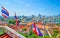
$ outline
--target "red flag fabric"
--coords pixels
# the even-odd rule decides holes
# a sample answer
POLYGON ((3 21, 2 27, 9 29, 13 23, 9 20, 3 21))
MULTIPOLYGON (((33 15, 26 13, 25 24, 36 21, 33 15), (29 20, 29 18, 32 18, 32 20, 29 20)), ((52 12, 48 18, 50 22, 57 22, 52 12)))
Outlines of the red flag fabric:
POLYGON ((43 36, 43 35, 40 30, 33 21, 32 28, 34 33, 35 32, 36 35, 39 36, 43 36))

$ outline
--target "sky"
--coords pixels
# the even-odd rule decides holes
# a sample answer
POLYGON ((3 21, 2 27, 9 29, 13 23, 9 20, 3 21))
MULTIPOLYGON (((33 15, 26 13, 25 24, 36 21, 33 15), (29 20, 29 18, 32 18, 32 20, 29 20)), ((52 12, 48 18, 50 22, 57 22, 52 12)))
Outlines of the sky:
POLYGON ((41 14, 42 15, 51 16, 60 14, 60 0, 0 0, 0 16, 2 14, 1 11, 1 7, 4 6, 9 12, 10 16, 14 16, 14 15, 16 11, 16 15, 19 16, 23 15, 28 16, 41 14))

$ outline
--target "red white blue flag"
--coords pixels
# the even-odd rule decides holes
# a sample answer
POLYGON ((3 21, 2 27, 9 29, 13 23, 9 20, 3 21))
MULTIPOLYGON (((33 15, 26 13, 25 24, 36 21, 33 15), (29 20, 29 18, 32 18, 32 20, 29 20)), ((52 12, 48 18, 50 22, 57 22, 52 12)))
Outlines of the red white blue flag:
POLYGON ((16 14, 16 12, 14 18, 15 18, 16 26, 19 26, 18 16, 17 18, 16 14))
POLYGON ((33 33, 34 31, 36 35, 39 36, 43 36, 43 34, 40 30, 35 24, 36 23, 32 24, 33 33))
POLYGON ((32 24, 32 28, 34 32, 36 32, 36 28, 35 24, 36 23, 32 24))
POLYGON ((43 36, 43 34, 38 27, 36 27, 36 31, 38 36, 43 36))
POLYGON ((1 12, 2 12, 2 16, 5 18, 8 18, 9 17, 9 13, 3 6, 1 12))
POLYGON ((16 12, 14 17, 16 18, 14 19, 17 19, 16 12))

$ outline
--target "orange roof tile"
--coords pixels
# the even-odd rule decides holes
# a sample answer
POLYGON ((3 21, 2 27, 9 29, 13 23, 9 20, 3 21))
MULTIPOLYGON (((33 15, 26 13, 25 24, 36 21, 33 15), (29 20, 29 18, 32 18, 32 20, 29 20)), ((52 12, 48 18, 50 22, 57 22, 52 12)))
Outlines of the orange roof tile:
POLYGON ((44 25, 41 25, 37 24, 38 28, 43 29, 44 29, 44 25))

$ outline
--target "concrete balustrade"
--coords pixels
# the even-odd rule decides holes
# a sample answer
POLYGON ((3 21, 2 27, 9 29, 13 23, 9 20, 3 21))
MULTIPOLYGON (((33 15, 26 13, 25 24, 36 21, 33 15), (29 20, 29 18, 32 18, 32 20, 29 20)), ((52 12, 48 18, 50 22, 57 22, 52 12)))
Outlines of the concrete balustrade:
POLYGON ((6 33, 13 38, 25 38, 25 37, 18 33, 14 30, 7 26, 0 26, 0 28, 2 28, 5 32, 6 33))

